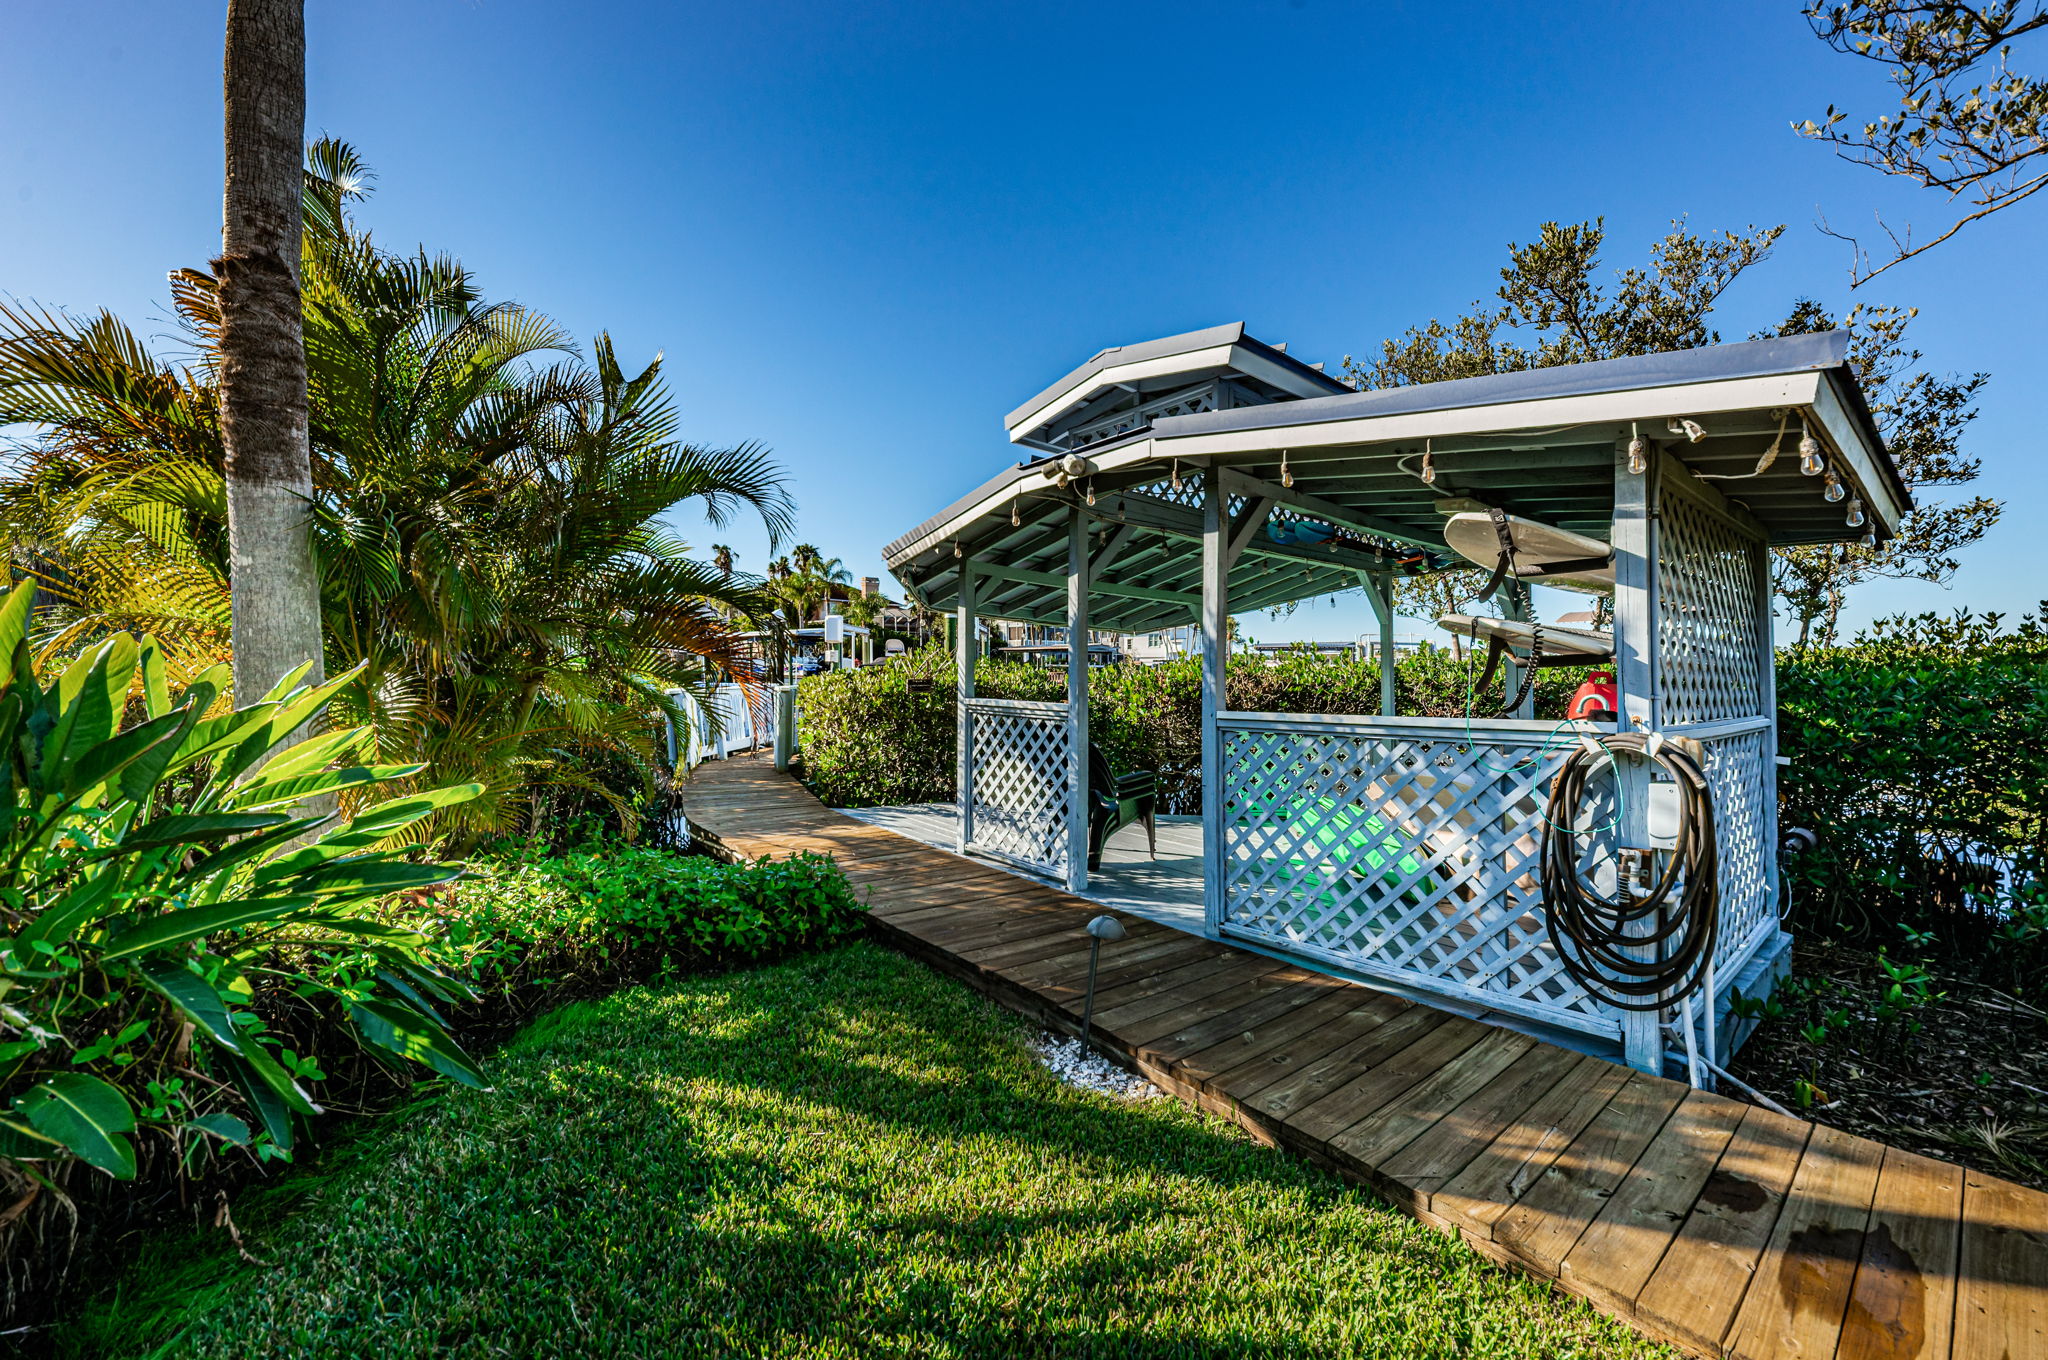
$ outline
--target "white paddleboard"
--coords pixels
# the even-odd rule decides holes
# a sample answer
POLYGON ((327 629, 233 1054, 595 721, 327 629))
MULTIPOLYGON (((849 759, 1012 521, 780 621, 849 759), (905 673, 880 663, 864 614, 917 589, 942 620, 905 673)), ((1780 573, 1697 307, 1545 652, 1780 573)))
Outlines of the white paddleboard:
MULTIPOLYGON (((1611 546, 1600 540, 1515 516, 1506 519, 1515 548, 1515 567, 1518 578, 1560 588, 1598 594, 1612 593, 1615 581, 1611 546), (1602 561, 1606 565, 1585 567, 1554 575, 1545 569, 1553 564, 1582 562, 1591 559, 1602 561)), ((1447 546, 1478 566, 1492 570, 1500 556, 1499 537, 1488 513, 1462 512, 1448 517, 1444 531, 1447 546)))
MULTIPOLYGON (((1524 654, 1530 649, 1536 629, 1531 623, 1497 618, 1447 614, 1439 618, 1439 625, 1461 636, 1477 641, 1498 640, 1511 649, 1524 654)), ((1541 626, 1541 647, 1546 656, 1570 655, 1605 660, 1614 654, 1613 634, 1598 630, 1546 624, 1541 626)))

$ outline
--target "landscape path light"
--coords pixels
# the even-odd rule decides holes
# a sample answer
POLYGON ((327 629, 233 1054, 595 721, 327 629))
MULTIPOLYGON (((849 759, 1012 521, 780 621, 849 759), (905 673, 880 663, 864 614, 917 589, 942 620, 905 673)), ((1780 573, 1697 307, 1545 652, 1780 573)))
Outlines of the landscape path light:
POLYGON ((1091 1052, 1091 1028, 1100 946, 1105 941, 1117 941, 1126 938, 1127 930, 1114 916, 1103 914, 1092 919, 1085 928, 1091 939, 1089 968, 1081 1036, 1083 1056, 1091 1052))

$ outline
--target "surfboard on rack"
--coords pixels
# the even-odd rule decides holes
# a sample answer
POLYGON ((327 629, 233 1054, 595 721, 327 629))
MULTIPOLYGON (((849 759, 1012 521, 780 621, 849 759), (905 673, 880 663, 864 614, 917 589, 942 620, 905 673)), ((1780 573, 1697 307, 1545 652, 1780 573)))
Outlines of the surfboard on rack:
MULTIPOLYGON (((1514 565, 1516 578, 1555 587, 1597 594, 1612 593, 1615 581, 1612 548, 1607 542, 1509 514, 1505 521, 1514 546, 1514 565)), ((1444 534, 1447 546, 1478 566, 1493 570, 1502 555, 1499 534, 1488 512, 1460 512, 1446 519, 1444 534)))
MULTIPOLYGON (((1540 625, 1543 663, 1581 665, 1592 661, 1612 658, 1615 649, 1611 632, 1552 624, 1540 625)), ((1440 626, 1463 637, 1504 647, 1525 657, 1535 641, 1538 626, 1521 621, 1446 613, 1438 619, 1440 626)))

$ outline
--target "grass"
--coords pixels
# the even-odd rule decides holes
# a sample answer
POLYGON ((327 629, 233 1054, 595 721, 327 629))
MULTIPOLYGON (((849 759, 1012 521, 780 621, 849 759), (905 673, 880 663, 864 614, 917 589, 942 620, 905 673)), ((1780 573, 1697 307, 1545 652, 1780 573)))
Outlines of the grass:
POLYGON ((1170 1100, 1124 1103, 1057 1085, 1025 1047, 1022 1023, 959 986, 872 945, 858 944, 787 964, 576 1004, 539 1019, 493 1058, 494 1092, 443 1089, 235 1207, 245 1240, 269 1267, 241 1263, 216 1233, 154 1242, 119 1289, 87 1309, 68 1340, 74 1354, 212 1356, 1115 1356, 1669 1356, 1663 1348, 1403 1217, 1370 1196, 1170 1100))

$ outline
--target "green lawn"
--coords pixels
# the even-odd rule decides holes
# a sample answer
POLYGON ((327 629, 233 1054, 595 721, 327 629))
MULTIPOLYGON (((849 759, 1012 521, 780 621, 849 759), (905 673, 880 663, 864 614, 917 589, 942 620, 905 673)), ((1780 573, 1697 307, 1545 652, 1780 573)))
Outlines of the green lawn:
POLYGON ((1022 1024, 962 987, 865 943, 787 964, 572 1006, 538 1021, 492 1059, 494 1093, 447 1089, 236 1207, 247 1243, 271 1268, 243 1265, 214 1238, 162 1241, 137 1268, 123 1297, 90 1306, 73 1340, 77 1354, 243 1356, 1043 1356, 1347 1355, 1608 1356, 1670 1354, 1542 1286, 1501 1270, 1372 1198, 1170 1100, 1123 1103, 1056 1085, 1026 1048, 1022 1024))

